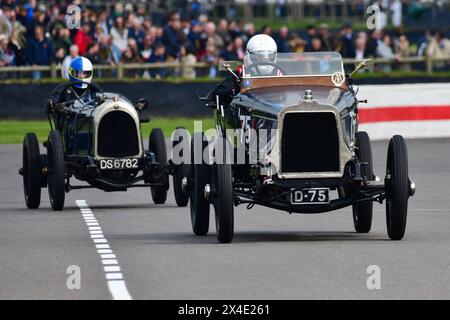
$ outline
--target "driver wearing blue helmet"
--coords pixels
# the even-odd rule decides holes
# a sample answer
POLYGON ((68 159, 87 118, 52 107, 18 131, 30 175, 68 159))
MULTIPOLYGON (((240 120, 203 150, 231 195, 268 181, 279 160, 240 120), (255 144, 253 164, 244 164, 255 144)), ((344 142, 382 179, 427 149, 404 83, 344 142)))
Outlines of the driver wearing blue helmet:
POLYGON ((93 76, 93 66, 90 60, 80 56, 72 60, 68 68, 68 74, 71 85, 64 84, 56 88, 52 96, 51 102, 55 104, 62 103, 69 103, 76 100, 85 102, 94 101, 96 96, 97 91, 94 86, 90 86, 93 76))

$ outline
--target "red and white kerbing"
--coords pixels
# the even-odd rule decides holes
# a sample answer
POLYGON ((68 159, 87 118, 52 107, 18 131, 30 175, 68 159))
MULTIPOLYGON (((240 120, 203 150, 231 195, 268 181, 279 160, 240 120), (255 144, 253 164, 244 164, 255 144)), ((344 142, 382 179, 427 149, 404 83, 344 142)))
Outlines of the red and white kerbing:
POLYGON ((372 140, 378 140, 387 139, 396 134, 400 134, 407 138, 419 138, 450 137, 450 83, 432 83, 428 84, 373 85, 359 85, 358 99, 368 99, 368 104, 359 104, 359 117, 360 123, 359 130, 368 132, 372 140))

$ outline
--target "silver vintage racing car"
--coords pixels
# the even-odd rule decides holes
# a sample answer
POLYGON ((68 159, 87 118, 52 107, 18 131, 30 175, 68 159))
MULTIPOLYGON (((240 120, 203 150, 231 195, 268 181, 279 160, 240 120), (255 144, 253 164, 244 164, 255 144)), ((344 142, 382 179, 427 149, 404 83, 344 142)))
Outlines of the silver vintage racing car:
MULTIPOLYGON (((373 202, 386 202, 387 233, 392 240, 403 239, 406 227, 408 199, 415 191, 415 186, 408 176, 408 160, 406 143, 402 136, 396 135, 389 142, 386 173, 381 180, 373 172, 371 144, 368 134, 358 130, 358 102, 352 83, 352 74, 345 73, 341 56, 336 52, 278 54, 275 62, 244 63, 241 76, 233 73, 230 63, 222 62, 222 68, 228 70, 239 81, 241 89, 229 105, 222 104, 217 97, 209 96, 203 99, 213 111, 216 122, 216 139, 204 134, 193 135, 191 149, 193 162, 182 186, 189 192, 193 232, 199 236, 208 233, 210 206, 214 207, 217 236, 220 242, 231 242, 234 234, 234 206, 245 204, 249 210, 256 204, 292 213, 321 213, 352 206, 354 226, 357 232, 366 233, 371 230, 373 202), (199 163, 193 160, 196 153, 210 154, 199 163), (259 67, 270 68, 271 75, 255 73, 259 67)), ((361 68, 367 61, 363 61, 355 71, 361 68)))

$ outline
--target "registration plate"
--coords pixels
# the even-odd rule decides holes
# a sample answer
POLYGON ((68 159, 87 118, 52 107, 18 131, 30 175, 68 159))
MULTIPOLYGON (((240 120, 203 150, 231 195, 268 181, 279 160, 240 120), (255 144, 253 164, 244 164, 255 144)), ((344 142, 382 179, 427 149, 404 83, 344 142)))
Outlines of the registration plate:
POLYGON ((329 193, 330 189, 328 188, 311 188, 307 189, 297 190, 291 193, 291 204, 328 204, 330 201, 329 197, 329 193))
POLYGON ((102 159, 99 161, 100 169, 103 170, 114 170, 129 169, 133 169, 138 168, 138 159, 132 158, 121 158, 119 159, 102 159))

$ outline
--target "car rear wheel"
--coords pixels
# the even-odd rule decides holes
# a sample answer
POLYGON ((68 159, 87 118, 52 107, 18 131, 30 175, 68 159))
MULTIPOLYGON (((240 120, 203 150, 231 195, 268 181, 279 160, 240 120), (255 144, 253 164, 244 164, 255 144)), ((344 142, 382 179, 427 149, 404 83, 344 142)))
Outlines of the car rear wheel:
POLYGON ((406 143, 402 136, 396 135, 390 141, 388 149, 387 166, 386 178, 385 182, 386 186, 386 209, 387 231, 391 240, 401 240, 405 233, 407 218, 408 199, 410 194, 409 188, 408 165, 408 159, 406 143))
POLYGON ((215 181, 214 185, 215 187, 215 191, 213 197, 213 203, 215 211, 215 217, 217 238, 220 243, 229 243, 233 240, 234 232, 234 210, 233 197, 232 174, 232 169, 230 164, 217 164, 214 171, 215 181))
MULTIPOLYGON (((173 141, 173 148, 182 147, 177 156, 181 158, 182 162, 174 165, 173 178, 173 184, 175 200, 178 207, 186 207, 189 201, 189 195, 187 190, 183 190, 183 178, 187 178, 189 174, 189 164, 184 163, 184 154, 190 155, 190 144, 188 139, 189 137, 187 130, 184 128, 177 128, 177 135, 173 141)), ((172 156, 172 162, 173 160, 173 154, 172 156)))
POLYGON ((64 148, 60 132, 56 130, 52 130, 49 135, 47 144, 48 164, 48 189, 51 206, 54 211, 60 211, 63 209, 65 200, 65 169, 64 148))
POLYGON ((159 163, 157 177, 153 182, 157 183, 159 185, 152 186, 151 189, 152 198, 155 204, 164 204, 167 198, 167 193, 169 184, 167 170, 166 172, 167 164, 167 155, 165 138, 162 130, 158 128, 153 128, 150 134, 149 141, 149 150, 155 154, 156 161, 159 163))
POLYGON ((22 169, 24 194, 26 204, 29 209, 36 209, 39 207, 41 198, 41 190, 42 172, 38 140, 34 133, 27 133, 23 142, 23 165, 22 169))
POLYGON ((205 141, 203 133, 195 133, 191 140, 191 163, 189 173, 188 186, 190 202, 190 210, 192 229, 195 235, 206 235, 209 230, 210 208, 210 203, 205 197, 205 187, 210 181, 210 166, 203 160, 203 155, 206 149, 207 153, 207 141, 205 141))
MULTIPOLYGON (((363 165, 361 166, 362 174, 367 180, 374 180, 373 167, 373 163, 371 145, 370 138, 366 132, 361 131, 356 133, 356 155, 359 160, 363 165)), ((372 223, 373 203, 372 201, 368 201, 364 202, 361 202, 353 205, 353 217, 354 227, 357 233, 366 233, 370 232, 372 223)))

